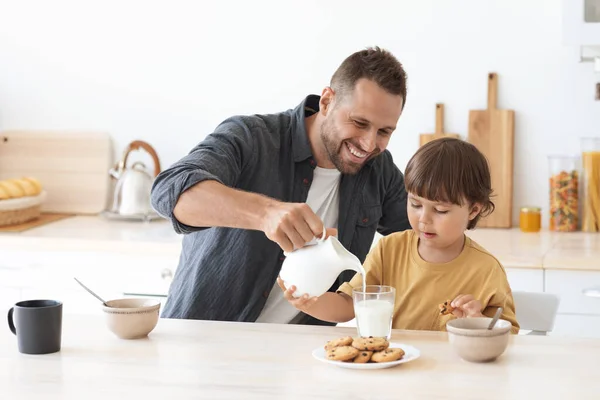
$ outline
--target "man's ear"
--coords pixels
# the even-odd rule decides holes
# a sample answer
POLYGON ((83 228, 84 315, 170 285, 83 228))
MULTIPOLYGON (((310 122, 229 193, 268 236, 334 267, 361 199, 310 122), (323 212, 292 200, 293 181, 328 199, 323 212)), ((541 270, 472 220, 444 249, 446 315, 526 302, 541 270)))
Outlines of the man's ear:
POLYGON ((482 205, 479 203, 474 203, 471 207, 471 209, 469 215, 469 221, 473 220, 477 215, 479 215, 482 209, 482 205))
POLYGON ((333 106, 335 98, 335 94, 334 90, 330 87, 325 87, 322 92, 319 104, 319 112, 326 116, 333 106))

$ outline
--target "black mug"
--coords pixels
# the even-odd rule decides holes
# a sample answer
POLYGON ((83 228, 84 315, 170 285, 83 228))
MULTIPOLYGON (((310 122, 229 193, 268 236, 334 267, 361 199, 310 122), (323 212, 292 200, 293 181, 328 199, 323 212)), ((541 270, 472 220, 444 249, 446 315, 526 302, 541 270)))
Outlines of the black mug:
POLYGON ((26 354, 45 354, 58 352, 61 348, 62 324, 62 302, 53 300, 29 300, 16 303, 8 312, 8 324, 10 329, 17 337, 19 352, 26 354))

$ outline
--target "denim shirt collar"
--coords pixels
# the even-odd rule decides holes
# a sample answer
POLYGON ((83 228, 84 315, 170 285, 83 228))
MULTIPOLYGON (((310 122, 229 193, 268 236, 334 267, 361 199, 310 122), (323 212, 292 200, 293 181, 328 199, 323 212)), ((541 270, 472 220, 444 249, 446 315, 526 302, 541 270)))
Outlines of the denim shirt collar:
POLYGON ((320 96, 312 94, 306 97, 293 111, 292 136, 292 140, 293 144, 292 148, 294 160, 296 162, 301 162, 313 156, 308 137, 305 118, 319 111, 319 104, 320 96))

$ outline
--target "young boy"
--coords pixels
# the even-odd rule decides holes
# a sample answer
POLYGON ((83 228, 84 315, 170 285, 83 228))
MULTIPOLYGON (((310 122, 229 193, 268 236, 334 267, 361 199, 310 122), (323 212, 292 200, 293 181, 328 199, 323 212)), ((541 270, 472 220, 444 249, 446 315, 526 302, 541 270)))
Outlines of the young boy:
MULTIPOLYGON (((410 160, 405 170, 405 184, 408 194, 407 211, 412 230, 395 233, 381 238, 365 259, 366 285, 388 285, 396 288, 396 298, 392 325, 394 329, 429 330, 445 330, 446 322, 452 318, 493 316, 499 306, 503 308, 502 318, 512 323, 511 333, 519 332, 511 290, 503 267, 496 258, 464 234, 465 230, 475 228, 479 218, 493 211, 494 205, 490 198, 492 192, 490 172, 486 159, 475 146, 459 139, 443 138, 432 141, 421 147, 410 160), (451 303, 440 310, 439 305, 449 299, 451 303)), ((357 273, 352 280, 341 285, 336 293, 328 292, 318 297, 309 298, 305 295, 298 298, 292 297, 295 287, 285 288, 282 281, 278 280, 287 300, 298 309, 319 319, 332 322, 346 322, 354 318, 352 288, 362 288, 362 276, 357 273)))

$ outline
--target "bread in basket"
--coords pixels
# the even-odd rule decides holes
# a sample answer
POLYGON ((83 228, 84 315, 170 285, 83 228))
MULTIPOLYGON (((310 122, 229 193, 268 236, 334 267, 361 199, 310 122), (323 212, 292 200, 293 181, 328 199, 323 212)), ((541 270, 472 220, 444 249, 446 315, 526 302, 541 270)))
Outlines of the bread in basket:
POLYGON ((46 194, 39 181, 34 178, 29 177, 23 178, 0 180, 0 226, 5 226, 23 223, 38 218, 41 213, 41 207, 46 197, 46 194))

